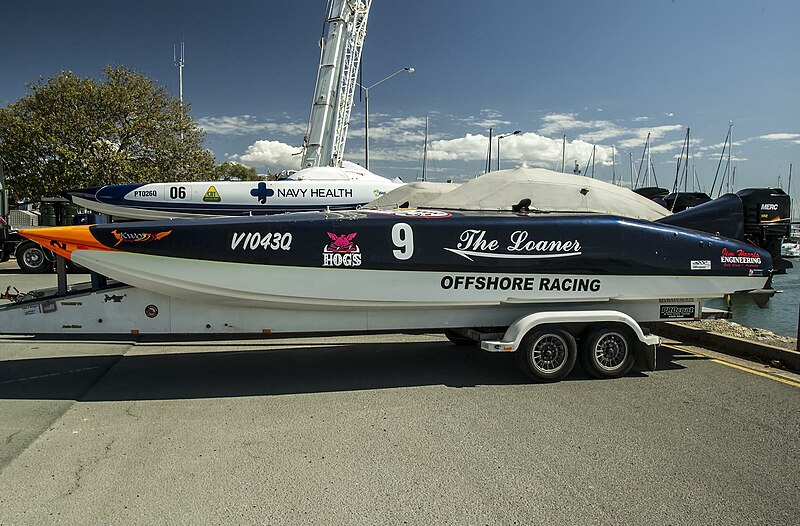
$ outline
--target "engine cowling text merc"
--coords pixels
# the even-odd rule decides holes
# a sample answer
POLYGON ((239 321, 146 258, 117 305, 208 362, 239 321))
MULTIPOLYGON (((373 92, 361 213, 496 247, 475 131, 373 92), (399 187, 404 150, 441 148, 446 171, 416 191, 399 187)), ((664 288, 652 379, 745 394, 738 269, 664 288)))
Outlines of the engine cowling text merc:
POLYGON ((445 290, 502 290, 531 291, 535 290, 544 291, 587 292, 599 292, 601 287, 601 280, 594 278, 548 277, 539 278, 515 276, 496 276, 446 275, 440 281, 441 288, 445 290))

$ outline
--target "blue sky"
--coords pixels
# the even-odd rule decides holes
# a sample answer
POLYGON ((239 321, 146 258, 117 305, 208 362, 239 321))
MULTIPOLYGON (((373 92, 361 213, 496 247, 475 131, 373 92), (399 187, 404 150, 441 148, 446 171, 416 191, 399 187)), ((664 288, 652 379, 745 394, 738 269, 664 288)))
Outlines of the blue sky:
MULTIPOLYGON (((611 145, 616 147, 616 172, 629 179, 629 152, 638 164, 647 131, 653 135, 652 158, 661 186, 671 186, 686 127, 691 127, 693 164, 705 189, 711 186, 729 123, 733 121, 736 187, 777 185, 779 175, 785 188, 790 162, 800 171, 800 105, 797 94, 800 77, 800 1, 675 1, 373 0, 363 58, 363 79, 367 86, 408 65, 416 68, 414 74, 400 74, 370 91, 370 168, 378 174, 412 180, 420 176, 425 115, 430 123, 429 169, 433 179, 466 179, 484 171, 489 126, 497 134, 521 129, 522 133, 501 141, 502 167, 522 165, 555 168, 561 158, 561 135, 567 134, 567 164, 586 165, 593 145, 597 145, 596 177, 611 180, 611 145)), ((172 61, 173 44, 185 35, 184 99, 192 104, 191 114, 206 129, 206 145, 220 161, 233 159, 264 171, 291 167, 305 131, 315 79, 325 0, 136 1, 85 0, 57 1, 5 0, 0 15, 0 105, 17 100, 28 91, 24 85, 69 69, 80 75, 98 77, 105 64, 125 65, 151 77, 177 95, 177 70, 172 61)), ((364 106, 356 97, 345 158, 363 163, 364 106)))

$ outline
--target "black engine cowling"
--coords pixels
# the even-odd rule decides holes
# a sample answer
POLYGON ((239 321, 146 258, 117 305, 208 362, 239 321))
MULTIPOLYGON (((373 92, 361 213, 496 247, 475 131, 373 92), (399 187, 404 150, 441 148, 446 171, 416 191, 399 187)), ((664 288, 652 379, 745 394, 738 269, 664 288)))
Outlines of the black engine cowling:
POLYGON ((743 189, 735 194, 726 194, 718 198, 662 218, 657 222, 688 228, 748 242, 766 250, 772 255, 774 273, 784 273, 787 268, 792 268, 792 263, 781 258, 780 252, 783 239, 789 236, 791 201, 789 196, 782 189, 760 188, 743 189))

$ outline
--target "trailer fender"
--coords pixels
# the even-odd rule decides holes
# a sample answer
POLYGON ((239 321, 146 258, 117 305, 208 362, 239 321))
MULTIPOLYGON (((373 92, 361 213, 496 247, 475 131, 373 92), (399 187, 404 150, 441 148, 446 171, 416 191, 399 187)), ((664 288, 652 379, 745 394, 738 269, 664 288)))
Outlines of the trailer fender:
POLYGON ((510 325, 500 340, 492 341, 481 341, 481 349, 492 352, 515 352, 528 332, 537 326, 550 324, 565 327, 569 330, 570 325, 584 326, 588 324, 599 323, 619 323, 627 326, 640 342, 639 351, 646 351, 645 360, 650 368, 654 367, 655 357, 655 349, 660 343, 660 337, 653 335, 645 334, 637 322, 630 316, 622 312, 611 310, 593 310, 589 311, 556 311, 535 313, 522 317, 510 325))

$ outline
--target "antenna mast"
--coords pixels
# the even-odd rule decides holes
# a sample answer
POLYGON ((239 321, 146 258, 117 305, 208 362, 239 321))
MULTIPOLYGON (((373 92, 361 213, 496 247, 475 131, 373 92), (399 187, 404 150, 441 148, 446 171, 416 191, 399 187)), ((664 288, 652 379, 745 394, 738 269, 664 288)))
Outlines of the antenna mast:
POLYGON ((180 54, 179 58, 177 55, 176 44, 173 45, 173 58, 175 66, 177 66, 179 71, 179 99, 182 104, 183 102, 183 68, 185 63, 184 50, 184 41, 182 38, 180 45, 180 54))

